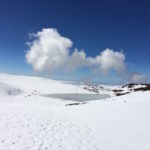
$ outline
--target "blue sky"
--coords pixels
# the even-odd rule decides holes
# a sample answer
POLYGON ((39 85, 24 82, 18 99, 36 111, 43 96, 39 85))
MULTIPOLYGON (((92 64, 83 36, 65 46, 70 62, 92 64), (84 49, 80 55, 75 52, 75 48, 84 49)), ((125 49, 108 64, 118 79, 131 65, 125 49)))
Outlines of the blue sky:
MULTIPOLYGON (((106 48, 109 48, 118 51, 122 50, 126 57, 126 64, 129 70, 147 75, 148 77, 150 73, 149 67, 150 61, 149 57, 150 55, 150 2, 147 0, 139 0, 135 1, 131 0, 94 0, 90 1, 84 0, 24 0, 21 1, 17 0, 10 1, 6 0, 1 0, 0 3, 0 72, 5 72, 19 74, 33 74, 31 65, 26 64, 25 53, 28 48, 26 43, 29 39, 28 35, 32 32, 36 33, 37 32, 44 28, 56 28, 62 36, 67 37, 73 41, 73 48, 83 49, 85 50, 87 56, 95 57, 97 55, 106 48)), ((51 76, 58 79, 73 79, 78 80, 89 75, 88 69, 84 68, 75 72, 63 73, 57 72, 51 76)), ((105 76, 101 74, 93 77, 102 82, 119 82, 123 80, 114 73, 110 73, 112 74, 105 76)))

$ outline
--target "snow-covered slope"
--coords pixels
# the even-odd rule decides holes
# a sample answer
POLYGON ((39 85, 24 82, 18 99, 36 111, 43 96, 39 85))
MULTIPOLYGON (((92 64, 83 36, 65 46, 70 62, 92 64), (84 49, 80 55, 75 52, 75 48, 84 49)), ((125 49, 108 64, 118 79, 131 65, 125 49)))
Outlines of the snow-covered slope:
POLYGON ((64 101, 57 99, 48 98, 40 96, 41 94, 60 93, 90 93, 90 91, 84 90, 80 86, 76 85, 64 84, 63 82, 57 81, 36 77, 16 76, 14 75, 0 74, 0 150, 150 150, 150 91, 131 93, 127 95, 116 97, 114 96, 110 98, 103 100, 91 101, 81 105, 66 105, 74 103, 70 101, 64 101))
POLYGON ((78 92, 83 93, 90 93, 86 91, 78 86, 73 85, 69 84, 65 84, 61 82, 53 80, 50 80, 45 78, 35 77, 19 76, 3 74, 0 74, 0 81, 4 81, 2 82, 8 84, 11 86, 16 87, 14 88, 19 88, 25 92, 30 92, 34 90, 36 90, 40 92, 42 94, 59 93, 74 93, 78 92))

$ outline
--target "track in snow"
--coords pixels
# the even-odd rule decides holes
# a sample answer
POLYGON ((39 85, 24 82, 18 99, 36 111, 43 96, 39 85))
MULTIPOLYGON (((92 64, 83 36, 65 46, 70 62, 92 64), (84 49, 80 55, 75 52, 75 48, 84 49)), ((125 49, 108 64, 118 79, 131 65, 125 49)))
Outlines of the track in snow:
POLYGON ((1 132, 0 139, 0 149, 3 150, 58 150, 83 150, 87 149, 94 150, 98 150, 98 149, 95 144, 93 133, 92 129, 87 125, 82 123, 82 127, 78 128, 79 127, 71 122, 65 120, 64 122, 63 118, 49 111, 47 113, 43 112, 25 113, 21 112, 17 113, 12 112, 5 114, 0 114, 0 134, 1 132))

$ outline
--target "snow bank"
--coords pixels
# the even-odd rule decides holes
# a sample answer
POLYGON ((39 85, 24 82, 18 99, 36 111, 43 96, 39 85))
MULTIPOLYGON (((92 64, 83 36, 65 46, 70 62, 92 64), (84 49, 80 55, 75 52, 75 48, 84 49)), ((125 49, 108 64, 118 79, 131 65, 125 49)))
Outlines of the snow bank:
POLYGON ((6 96, 17 95, 21 93, 21 90, 13 87, 9 85, 2 82, 0 82, 0 95, 2 96, 6 96))

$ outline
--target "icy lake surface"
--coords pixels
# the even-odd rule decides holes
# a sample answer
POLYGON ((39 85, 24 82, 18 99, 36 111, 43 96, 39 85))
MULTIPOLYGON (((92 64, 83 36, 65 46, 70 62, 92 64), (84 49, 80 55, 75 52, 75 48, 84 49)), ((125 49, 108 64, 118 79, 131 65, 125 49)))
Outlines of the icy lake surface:
POLYGON ((71 100, 79 102, 90 101, 95 100, 99 100, 103 99, 108 98, 111 96, 107 94, 86 94, 74 93, 70 93, 68 94, 46 94, 41 96, 43 96, 53 98, 65 100, 71 100))

